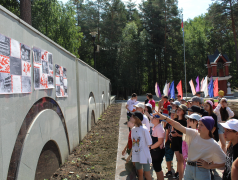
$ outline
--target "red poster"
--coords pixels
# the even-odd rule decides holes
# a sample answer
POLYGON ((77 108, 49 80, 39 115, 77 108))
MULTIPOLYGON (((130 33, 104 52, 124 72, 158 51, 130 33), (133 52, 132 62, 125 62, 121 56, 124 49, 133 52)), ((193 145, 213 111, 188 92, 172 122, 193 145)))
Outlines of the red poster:
POLYGON ((42 74, 40 81, 41 88, 48 88, 48 76, 44 74, 42 74))
POLYGON ((31 64, 24 61, 22 61, 22 75, 25 76, 31 76, 31 64))
POLYGON ((10 73, 10 61, 9 57, 1 55, 0 56, 0 72, 5 73, 10 73))

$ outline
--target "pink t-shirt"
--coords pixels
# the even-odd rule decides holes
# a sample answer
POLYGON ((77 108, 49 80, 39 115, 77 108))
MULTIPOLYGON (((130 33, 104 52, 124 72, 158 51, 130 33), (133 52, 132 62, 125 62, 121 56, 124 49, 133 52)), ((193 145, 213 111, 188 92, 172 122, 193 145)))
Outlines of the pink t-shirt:
POLYGON ((184 160, 184 169, 186 167, 186 163, 185 159, 189 158, 188 157, 188 146, 186 142, 184 140, 182 143, 182 153, 184 160))
MULTIPOLYGON (((152 128, 152 136, 154 137, 161 138, 165 139, 164 138, 165 136, 165 131, 162 125, 160 124, 157 125, 152 128)), ((160 146, 161 150, 163 148, 164 144, 164 140, 163 140, 163 142, 160 146)))
POLYGON ((155 101, 153 100, 149 100, 149 102, 152 106, 153 109, 155 106, 155 101))

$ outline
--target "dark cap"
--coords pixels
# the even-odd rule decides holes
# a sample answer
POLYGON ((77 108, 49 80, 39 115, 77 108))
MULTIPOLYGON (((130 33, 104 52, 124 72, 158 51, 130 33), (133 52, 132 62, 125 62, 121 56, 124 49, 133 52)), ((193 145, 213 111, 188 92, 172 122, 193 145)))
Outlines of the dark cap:
POLYGON ((201 118, 200 121, 202 121, 202 122, 206 127, 209 131, 212 131, 213 127, 214 127, 215 123, 214 119, 210 116, 205 116, 201 118))
POLYGON ((200 110, 201 112, 201 108, 198 106, 192 105, 194 106, 190 106, 192 107, 187 110, 194 113, 198 113, 201 114, 200 110))
POLYGON ((137 111, 130 113, 135 116, 141 120, 142 122, 143 118, 143 114, 141 112, 137 111))
POLYGON ((168 96, 164 96, 164 98, 168 99, 168 96))
POLYGON ((201 94, 201 92, 196 92, 196 94, 201 94))
POLYGON ((183 111, 187 111, 187 109, 188 109, 186 105, 182 104, 178 106, 180 107, 179 108, 183 110, 183 111))
POLYGON ((201 99, 202 98, 195 96, 192 98, 192 102, 197 102, 201 103, 201 99))
POLYGON ((177 97, 181 97, 181 95, 177 95, 177 97))

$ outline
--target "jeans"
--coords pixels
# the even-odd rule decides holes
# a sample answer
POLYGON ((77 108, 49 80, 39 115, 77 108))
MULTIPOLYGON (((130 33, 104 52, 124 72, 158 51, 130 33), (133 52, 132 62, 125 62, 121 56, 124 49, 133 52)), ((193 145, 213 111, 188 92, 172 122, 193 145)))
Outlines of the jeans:
POLYGON ((187 165, 186 166, 184 176, 184 180, 211 180, 211 176, 210 171, 211 170, 203 168, 195 166, 187 165))

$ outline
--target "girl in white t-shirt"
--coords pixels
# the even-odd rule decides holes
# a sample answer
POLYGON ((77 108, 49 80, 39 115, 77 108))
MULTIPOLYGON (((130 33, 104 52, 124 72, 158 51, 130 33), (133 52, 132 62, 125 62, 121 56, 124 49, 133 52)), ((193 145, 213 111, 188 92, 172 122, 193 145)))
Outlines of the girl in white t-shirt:
POLYGON ((212 130, 215 124, 214 119, 210 116, 206 116, 202 117, 199 121, 198 130, 187 128, 183 126, 177 122, 159 113, 155 113, 160 116, 160 119, 164 119, 174 127, 186 135, 185 141, 187 142, 188 146, 188 156, 186 170, 185 168, 184 180, 211 180, 210 169, 221 168, 225 166, 226 156, 221 148, 217 142, 213 139, 212 130))
POLYGON ((157 179, 161 180, 164 179, 163 171, 162 170, 161 166, 165 152, 164 143, 165 131, 158 116, 156 114, 152 119, 152 124, 153 122, 154 126, 152 129, 152 145, 150 146, 149 147, 152 159, 152 164, 157 176, 157 179))
POLYGON ((133 113, 132 114, 132 115, 129 121, 130 121, 135 124, 135 128, 134 126, 131 131, 132 145, 132 162, 135 162, 135 165, 138 172, 138 178, 139 180, 143 180, 143 173, 144 171, 144 175, 147 180, 151 180, 152 178, 150 172, 150 163, 152 162, 151 159, 149 147, 152 143, 151 137, 148 130, 145 126, 142 125, 143 115, 141 112, 137 111, 133 113))

